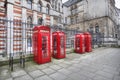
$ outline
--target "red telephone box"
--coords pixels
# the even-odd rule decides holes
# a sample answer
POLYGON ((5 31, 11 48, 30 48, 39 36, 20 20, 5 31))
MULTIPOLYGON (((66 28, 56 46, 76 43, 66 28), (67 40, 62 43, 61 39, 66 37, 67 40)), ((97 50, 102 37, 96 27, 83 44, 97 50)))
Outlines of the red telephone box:
POLYGON ((78 53, 84 53, 85 51, 84 38, 84 34, 80 33, 81 34, 76 34, 75 37, 75 52, 78 53))
POLYGON ((84 34, 85 38, 85 51, 87 52, 91 52, 92 50, 92 43, 91 45, 92 41, 91 43, 92 38, 89 32, 85 32, 84 34))
POLYGON ((66 37, 64 32, 56 31, 57 32, 53 32, 52 35, 52 46, 53 52, 52 56, 55 58, 59 59, 67 57, 66 56, 66 51, 65 53, 66 45, 66 37))
POLYGON ((33 46, 34 60, 36 63, 41 64, 49 62, 51 62, 50 47, 50 28, 46 26, 36 26, 35 28, 34 26, 32 40, 33 46))

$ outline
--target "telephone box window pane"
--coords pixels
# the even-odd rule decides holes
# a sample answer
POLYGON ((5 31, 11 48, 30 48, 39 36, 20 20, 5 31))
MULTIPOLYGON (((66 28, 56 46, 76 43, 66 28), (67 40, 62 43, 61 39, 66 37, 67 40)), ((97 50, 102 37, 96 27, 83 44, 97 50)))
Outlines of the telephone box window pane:
POLYGON ((42 39, 42 53, 44 58, 47 57, 47 36, 43 36, 42 39))
POLYGON ((54 50, 58 49, 57 48, 57 39, 55 35, 54 37, 53 41, 54 39, 53 44, 54 50))
POLYGON ((61 49, 61 54, 64 54, 64 36, 61 36, 61 43, 60 41, 61 49))
POLYGON ((52 37, 54 38, 53 41, 53 45, 54 55, 57 54, 57 36, 52 37))
POLYGON ((78 37, 76 43, 77 41, 77 47, 80 47, 80 39, 78 37))

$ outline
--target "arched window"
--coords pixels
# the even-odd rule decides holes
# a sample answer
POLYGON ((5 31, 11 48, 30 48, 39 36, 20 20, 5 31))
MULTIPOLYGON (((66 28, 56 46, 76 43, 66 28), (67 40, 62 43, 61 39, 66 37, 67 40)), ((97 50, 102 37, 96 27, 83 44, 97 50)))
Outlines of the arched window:
POLYGON ((27 37, 27 47, 32 47, 32 40, 30 36, 28 39, 27 37))
POLYGON ((42 2, 40 1, 38 1, 37 10, 41 12, 42 10, 42 2))
POLYGON ((94 30, 92 26, 91 25, 89 29, 90 33, 94 33, 94 30))
POLYGON ((27 4, 29 9, 32 9, 32 0, 27 0, 27 4))
POLYGON ((57 10, 57 6, 56 3, 57 5, 57 0, 55 2, 55 10, 57 10))
POLYGON ((54 9, 55 2, 54 4, 54 2, 56 1, 52 0, 51 5, 52 3, 52 8, 54 9))
POLYGON ((29 28, 32 28, 33 27, 32 22, 32 17, 30 15, 27 19, 27 23, 29 28))
POLYGON ((38 19, 38 25, 42 25, 43 20, 42 17, 38 19))
POLYGON ((97 24, 95 27, 95 32, 98 33, 99 31, 99 26, 97 24))
POLYGON ((50 6, 48 4, 46 8, 46 13, 49 14, 50 12, 50 6))

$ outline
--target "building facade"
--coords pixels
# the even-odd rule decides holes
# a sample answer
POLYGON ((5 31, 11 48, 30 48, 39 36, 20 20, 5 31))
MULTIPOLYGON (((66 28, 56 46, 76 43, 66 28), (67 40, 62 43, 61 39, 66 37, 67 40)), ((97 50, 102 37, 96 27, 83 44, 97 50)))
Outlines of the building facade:
POLYGON ((28 52, 32 53, 32 40, 31 38, 32 34, 32 30, 35 25, 41 25, 54 26, 58 26, 63 27, 62 22, 62 17, 61 17, 63 13, 62 8, 62 0, 0 0, 0 34, 1 39, 0 40, 0 53, 8 54, 12 53, 23 52, 28 52))
MULTIPOLYGON (((66 27, 73 29, 76 29, 82 31, 80 32, 88 31, 92 33, 93 35, 95 34, 99 34, 103 35, 104 39, 103 38, 104 42, 107 41, 116 41, 118 34, 116 29, 117 29, 118 22, 118 18, 119 14, 118 15, 117 8, 115 6, 115 1, 113 0, 71 0, 67 1, 67 2, 62 5, 64 5, 63 8, 64 16, 64 20, 66 27)), ((96 35, 96 39, 93 40, 95 41, 100 40, 98 35, 98 38, 96 35)), ((94 36, 93 37, 94 39, 94 36)))
POLYGON ((118 34, 118 44, 120 47, 120 9, 118 9, 119 16, 118 19, 118 26, 117 30, 118 34))

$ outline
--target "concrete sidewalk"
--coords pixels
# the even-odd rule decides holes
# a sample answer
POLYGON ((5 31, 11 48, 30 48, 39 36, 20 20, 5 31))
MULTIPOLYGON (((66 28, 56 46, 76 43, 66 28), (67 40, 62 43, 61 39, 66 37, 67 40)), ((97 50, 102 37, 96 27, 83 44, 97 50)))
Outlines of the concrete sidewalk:
POLYGON ((19 64, 15 64, 14 67, 14 71, 12 72, 11 73, 8 66, 6 66, 0 67, 0 80, 120 80, 120 48, 97 48, 99 49, 95 49, 93 52, 84 54, 74 54, 76 53, 67 54, 67 57, 65 59, 55 60, 57 59, 52 59, 52 62, 40 65, 35 64, 37 63, 32 62, 28 62, 26 63, 26 67, 24 69, 19 67, 19 64))

